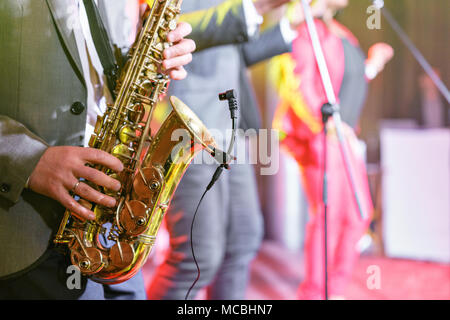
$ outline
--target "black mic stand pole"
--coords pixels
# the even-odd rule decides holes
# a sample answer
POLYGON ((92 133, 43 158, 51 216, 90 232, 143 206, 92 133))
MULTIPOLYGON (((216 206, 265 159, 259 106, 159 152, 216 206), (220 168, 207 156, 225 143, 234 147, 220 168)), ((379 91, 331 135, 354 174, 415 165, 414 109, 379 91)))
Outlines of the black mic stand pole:
POLYGON ((327 255, 327 222, 328 200, 328 194, 327 190, 328 186, 327 167, 327 123, 330 116, 333 118, 340 149, 349 181, 360 215, 363 220, 366 217, 362 209, 359 196, 356 187, 351 169, 345 141, 343 134, 342 124, 339 111, 339 106, 337 102, 326 63, 317 33, 309 5, 307 0, 301 0, 304 14, 312 44, 316 61, 319 68, 321 78, 327 98, 328 103, 324 104, 321 109, 322 115, 324 143, 324 149, 323 153, 324 157, 323 190, 322 194, 324 207, 324 231, 325 275, 325 299, 328 300, 328 279, 327 264, 328 260, 327 255))
POLYGON ((324 213, 324 275, 325 279, 324 286, 324 290, 325 300, 328 300, 328 271, 327 244, 327 224, 328 202, 328 186, 327 163, 327 125, 329 117, 333 116, 334 110, 334 106, 326 102, 321 108, 322 119, 323 129, 323 176, 322 193, 322 197, 324 213))

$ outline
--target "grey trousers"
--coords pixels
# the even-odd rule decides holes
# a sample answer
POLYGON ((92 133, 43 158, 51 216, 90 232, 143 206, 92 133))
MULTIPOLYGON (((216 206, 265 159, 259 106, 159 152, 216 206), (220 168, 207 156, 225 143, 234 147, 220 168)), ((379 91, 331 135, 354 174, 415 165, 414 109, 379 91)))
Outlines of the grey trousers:
POLYGON ((69 277, 73 274, 67 272, 67 268, 70 264, 70 259, 66 256, 52 249, 47 252, 45 259, 34 268, 18 277, 8 280, 0 280, 0 299, 27 300, 124 300, 146 300, 146 295, 143 277, 141 271, 129 280, 120 284, 110 285, 102 285, 91 280, 85 277, 81 277, 80 286, 70 288, 67 284, 69 277))
MULTIPOLYGON (((220 178, 204 198, 198 210, 193 229, 193 245, 196 259, 200 269, 200 277, 189 297, 193 300, 200 289, 207 288, 208 298, 216 300, 244 300, 249 276, 249 265, 259 249, 263 234, 263 220, 260 211, 253 166, 246 164, 231 165, 231 170, 224 170, 220 178)), ((217 166, 204 164, 190 164, 175 193, 166 216, 166 222, 170 237, 170 248, 165 260, 156 270, 150 286, 147 291, 148 298, 157 300, 166 299, 174 300, 185 299, 185 295, 197 276, 197 270, 191 253, 190 236, 191 224, 196 207, 217 166)))

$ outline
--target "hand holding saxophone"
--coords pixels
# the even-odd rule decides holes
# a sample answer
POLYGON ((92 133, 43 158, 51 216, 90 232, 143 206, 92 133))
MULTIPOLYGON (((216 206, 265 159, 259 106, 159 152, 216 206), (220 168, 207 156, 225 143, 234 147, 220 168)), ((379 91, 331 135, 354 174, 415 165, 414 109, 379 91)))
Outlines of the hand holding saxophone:
POLYGON ((65 146, 60 147, 49 147, 43 155, 32 173, 29 180, 29 188, 35 192, 42 194, 56 200, 83 220, 86 219, 91 220, 95 219, 95 214, 74 199, 70 194, 71 192, 79 196, 83 199, 108 207, 115 207, 116 201, 114 198, 99 192, 85 183, 78 180, 81 178, 106 188, 116 191, 120 190, 120 182, 110 177, 104 173, 88 166, 85 164, 100 164, 120 173, 123 169, 123 165, 121 161, 115 157, 101 150, 88 148, 65 146))
POLYGON ((195 42, 193 40, 183 38, 192 32, 192 28, 191 25, 185 22, 180 22, 174 30, 168 33, 167 40, 174 45, 165 49, 163 55, 165 56, 162 64, 168 75, 174 80, 181 80, 187 77, 187 73, 183 66, 191 62, 192 60, 192 52, 194 52, 196 48, 195 42))
MULTIPOLYGON (((119 173, 124 169, 121 161, 107 152, 93 148, 87 148, 64 146, 62 147, 50 147, 44 154, 29 179, 29 188, 34 191, 56 200, 80 218, 91 220, 95 219, 95 214, 74 199, 70 193, 75 194, 86 200, 108 207, 113 207, 117 204, 115 199, 96 190, 78 179, 81 178, 108 189, 116 191, 120 190, 120 182, 97 170, 86 165, 87 163, 103 165, 119 173)), ((168 40, 174 44, 165 50, 163 64, 167 74, 174 80, 183 80, 188 74, 183 66, 189 63, 192 59, 192 53, 195 49, 195 41, 183 38, 192 32, 191 26, 187 23, 178 23, 177 28, 168 34, 168 40)))

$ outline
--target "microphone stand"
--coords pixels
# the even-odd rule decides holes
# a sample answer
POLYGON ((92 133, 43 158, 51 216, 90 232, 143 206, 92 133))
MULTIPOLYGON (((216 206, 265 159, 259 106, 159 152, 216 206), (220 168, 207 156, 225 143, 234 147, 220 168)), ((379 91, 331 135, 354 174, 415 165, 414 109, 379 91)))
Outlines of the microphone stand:
POLYGON ((323 150, 324 162, 323 166, 324 170, 323 177, 323 190, 322 194, 324 209, 324 236, 325 270, 324 274, 325 280, 325 299, 328 300, 328 278, 327 237, 327 223, 328 201, 328 194, 327 190, 328 186, 327 167, 327 124, 329 117, 333 117, 334 122, 339 145, 350 186, 352 190, 359 213, 363 220, 366 216, 362 209, 359 196, 351 169, 344 136, 343 132, 341 119, 339 111, 340 108, 335 95, 326 63, 316 29, 309 5, 307 0, 301 0, 308 31, 310 36, 316 61, 320 72, 321 78, 325 91, 327 97, 328 103, 324 104, 321 109, 323 126, 323 139, 324 143, 323 150))
POLYGON ((193 232, 194 222, 199 208, 207 192, 211 189, 222 173, 223 169, 230 169, 229 164, 232 161, 237 159, 231 154, 235 143, 237 131, 238 105, 235 90, 232 89, 219 94, 219 100, 222 101, 227 100, 232 122, 232 134, 230 143, 227 152, 221 150, 213 146, 209 146, 213 151, 212 155, 219 165, 215 171, 210 181, 197 204, 191 224, 190 233, 190 239, 191 251, 194 262, 197 269, 197 276, 185 295, 185 300, 187 300, 192 289, 200 278, 200 269, 197 261, 195 255, 193 241, 193 232))

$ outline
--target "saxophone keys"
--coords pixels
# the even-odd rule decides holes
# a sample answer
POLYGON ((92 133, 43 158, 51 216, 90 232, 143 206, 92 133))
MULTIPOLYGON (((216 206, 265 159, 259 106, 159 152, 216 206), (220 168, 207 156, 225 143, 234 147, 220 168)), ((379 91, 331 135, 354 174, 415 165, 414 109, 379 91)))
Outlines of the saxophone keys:
POLYGON ((96 134, 92 134, 89 140, 89 144, 88 142, 89 147, 94 148, 98 147, 97 146, 98 140, 98 136, 96 134))
POLYGON ((115 269, 123 269, 129 267, 132 263, 134 259, 135 253, 134 249, 129 243, 121 241, 117 241, 111 248, 109 252, 110 266, 115 269))
POLYGON ((98 135, 101 133, 103 124, 103 120, 104 120, 103 116, 97 115, 97 118, 94 130, 94 132, 97 136, 98 135))
POLYGON ((150 48, 154 54, 157 58, 162 58, 162 53, 164 49, 164 47, 163 42, 159 42, 155 44, 150 48))
POLYGON ((128 112, 127 114, 129 121, 133 122, 134 123, 138 123, 143 119, 145 112, 145 108, 143 104, 141 103, 137 103, 128 108, 128 112))
POLYGON ((81 248, 78 250, 73 250, 71 256, 71 260, 73 265, 78 266, 83 274, 89 275, 94 274, 100 271, 104 266, 103 256, 101 252, 97 248, 91 247, 81 248))
POLYGON ((134 192, 137 196, 137 198, 142 199, 153 199, 155 194, 157 194, 161 188, 163 181, 164 181, 161 172, 153 167, 147 167, 142 169, 140 168, 137 173, 135 179, 133 183, 133 188, 134 192))
POLYGON ((116 157, 123 161, 128 160, 133 160, 132 155, 132 153, 135 151, 124 144, 118 144, 112 149, 111 154, 116 157))
POLYGON ((132 127, 128 125, 124 125, 119 131, 119 139, 122 143, 127 144, 136 140, 137 137, 136 132, 132 127))
POLYGON ((119 220, 121 225, 128 235, 132 236, 136 236, 145 232, 147 228, 148 216, 148 208, 143 202, 136 200, 129 201, 125 201, 125 205, 122 209, 119 215, 119 220))
POLYGON ((175 20, 170 20, 168 24, 168 28, 172 31, 176 29, 177 25, 177 21, 175 20))
POLYGON ((151 96, 155 89, 155 86, 152 81, 148 80, 144 80, 138 87, 138 94, 144 96, 144 97, 148 97, 151 96))
POLYGON ((98 205, 96 205, 93 210, 95 215, 95 221, 99 223, 100 223, 104 220, 105 214, 105 207, 98 205))

